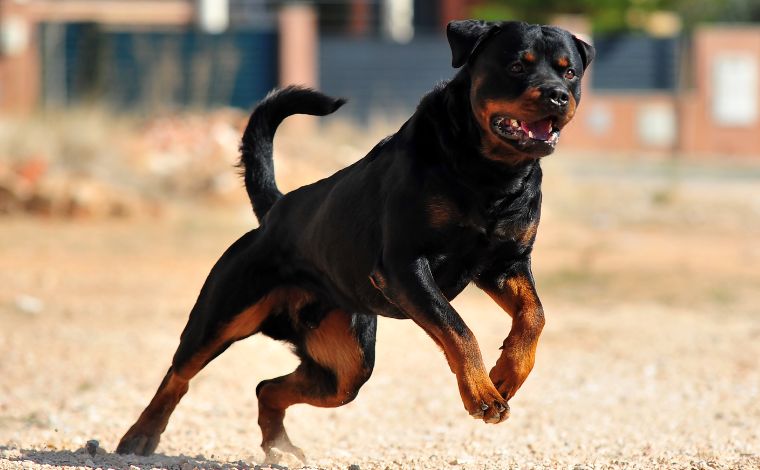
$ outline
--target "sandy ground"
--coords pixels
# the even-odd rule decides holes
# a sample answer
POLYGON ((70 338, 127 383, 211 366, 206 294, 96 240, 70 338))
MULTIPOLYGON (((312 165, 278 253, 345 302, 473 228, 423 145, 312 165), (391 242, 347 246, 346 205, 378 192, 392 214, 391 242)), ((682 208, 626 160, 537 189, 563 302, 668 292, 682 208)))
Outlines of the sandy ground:
MULTIPOLYGON (((454 378, 434 344, 412 322, 380 320, 376 372, 353 403, 337 409, 291 408, 286 421, 292 439, 308 453, 308 468, 478 468, 682 468, 687 469, 760 468, 760 186, 758 178, 682 176, 674 182, 640 166, 633 169, 609 164, 595 174, 593 162, 546 162, 545 214, 539 234, 534 265, 548 320, 532 375, 511 403, 512 417, 501 425, 487 425, 470 418, 461 405, 454 378)), ((0 220, 0 469, 54 466, 97 468, 250 468, 262 462, 254 387, 261 380, 288 372, 297 364, 285 346, 258 336, 237 344, 203 371, 175 412, 155 455, 147 458, 112 454, 119 438, 146 405, 167 367, 189 310, 212 262, 231 241, 254 225, 247 208, 179 207, 162 220, 82 222, 11 218, 0 220), (92 456, 79 449, 95 438, 105 452, 92 456)), ((510 320, 483 294, 472 288, 454 302, 480 340, 486 362, 493 365, 510 320)), ((284 461, 292 469, 302 465, 284 461)))

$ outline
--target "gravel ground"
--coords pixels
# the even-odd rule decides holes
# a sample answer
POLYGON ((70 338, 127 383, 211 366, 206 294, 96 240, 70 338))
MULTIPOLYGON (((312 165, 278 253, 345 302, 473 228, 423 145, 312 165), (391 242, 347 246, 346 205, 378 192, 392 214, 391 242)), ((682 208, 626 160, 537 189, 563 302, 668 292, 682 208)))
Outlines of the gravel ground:
MULTIPOLYGON (((734 469, 760 468, 760 326, 756 287, 760 281, 757 229, 744 230, 745 217, 706 229, 605 223, 600 227, 566 220, 561 214, 563 205, 549 198, 545 220, 539 235, 535 267, 548 319, 533 374, 511 403, 512 417, 500 426, 472 420, 463 409, 453 375, 431 340, 409 321, 380 320, 376 371, 353 403, 337 409, 291 408, 286 421, 291 437, 309 456, 308 468, 374 469, 633 468, 734 469), (591 264, 594 269, 570 269, 591 264)), ((164 373, 200 284, 216 256, 252 223, 249 215, 193 212, 165 220, 99 223, 4 219, 0 233, 0 468, 254 468, 262 462, 254 387, 260 380, 286 373, 296 364, 285 346, 258 336, 237 344, 194 379, 189 392, 175 412, 155 455, 147 458, 112 454, 119 438, 146 405, 164 373), (101 449, 91 456, 83 447, 94 438, 101 449)), ((454 303, 478 336, 486 363, 493 364, 509 325, 508 317, 478 290, 468 290, 454 303)), ((280 465, 299 469, 302 464, 284 459, 280 465)))

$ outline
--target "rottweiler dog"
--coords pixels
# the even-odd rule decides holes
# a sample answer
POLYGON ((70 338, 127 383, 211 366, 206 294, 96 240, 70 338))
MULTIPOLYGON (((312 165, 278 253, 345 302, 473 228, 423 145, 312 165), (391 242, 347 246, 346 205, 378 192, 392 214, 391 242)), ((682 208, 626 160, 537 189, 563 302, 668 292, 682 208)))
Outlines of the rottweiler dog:
POLYGON ((292 114, 328 115, 345 102, 305 88, 291 87, 272 92, 254 109, 242 139, 240 164, 246 188, 260 226, 234 242, 213 267, 192 310, 169 369, 149 405, 119 443, 117 452, 147 455, 154 451, 171 414, 195 374, 234 342, 260 332, 272 338, 291 343, 301 363, 292 373, 260 382, 256 388, 263 450, 268 454, 274 447, 303 458, 303 453, 292 444, 282 424, 287 407, 301 402, 321 407, 337 407, 352 401, 373 371, 377 316, 414 320, 443 351, 456 380, 464 407, 471 416, 489 423, 500 423, 509 417, 508 403, 533 368, 537 343, 544 324, 544 315, 531 272, 531 254, 540 216, 542 175, 539 160, 552 153, 566 124, 574 117, 581 95, 581 77, 595 55, 592 47, 563 29, 522 22, 451 21, 446 30, 457 75, 428 93, 399 131, 378 143, 364 158, 326 178, 283 195, 274 181, 272 148, 274 132, 281 121, 292 114), (450 302, 472 281, 513 318, 496 365, 488 373, 475 337, 450 302))

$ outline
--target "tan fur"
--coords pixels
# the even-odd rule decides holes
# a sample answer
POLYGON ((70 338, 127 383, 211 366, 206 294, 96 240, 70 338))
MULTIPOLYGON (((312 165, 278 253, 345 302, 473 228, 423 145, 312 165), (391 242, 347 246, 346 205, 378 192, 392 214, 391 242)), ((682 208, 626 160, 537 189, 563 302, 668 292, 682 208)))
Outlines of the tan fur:
POLYGON ((480 286, 501 308, 511 316, 513 316, 523 310, 528 309, 535 309, 538 305, 538 300, 533 286, 529 279, 523 275, 519 275, 505 280, 503 285, 498 288, 492 288, 485 286, 480 286))
POLYGON ((338 388, 335 394, 326 395, 312 393, 313 380, 308 369, 303 363, 293 372, 269 383, 261 389, 259 396, 259 415, 258 422, 262 430, 262 445, 265 451, 276 446, 298 454, 303 454, 298 448, 292 445, 283 425, 285 410, 293 404, 304 403, 320 407, 335 407, 343 405, 353 399, 359 387, 367 377, 364 365, 364 357, 359 345, 351 330, 351 315, 341 310, 333 310, 322 321, 318 327, 306 336, 305 345, 308 354, 315 362, 335 372, 338 388))
POLYGON ((334 371, 338 379, 339 394, 345 394, 346 390, 354 390, 357 380, 363 369, 363 354, 351 332, 350 315, 343 311, 334 310, 321 322, 319 327, 307 336, 305 343, 308 354, 318 363, 334 371))
POLYGON ((486 157, 495 160, 502 160, 504 155, 509 155, 516 164, 519 160, 513 160, 517 155, 514 150, 498 136, 494 132, 491 128, 490 121, 494 115, 505 115, 523 121, 531 122, 540 118, 541 112, 537 103, 542 93, 538 89, 533 87, 526 89, 522 95, 513 101, 505 100, 479 99, 479 91, 483 81, 475 78, 471 91, 471 102, 476 119, 483 130, 482 152, 486 157))
POLYGON ((271 292, 236 316, 217 333, 216 337, 193 355, 176 374, 189 381, 224 345, 252 335, 257 332, 261 324, 275 308, 283 308, 287 306, 293 316, 300 308, 313 299, 312 295, 304 290, 293 288, 281 288, 271 292))
POLYGON ((169 418, 172 412, 181 399, 188 391, 189 385, 187 380, 170 371, 165 377, 151 401, 122 439, 122 441, 141 435, 150 436, 163 433, 168 423, 169 418))
POLYGON ((533 240, 536 235, 538 227, 538 223, 534 222, 529 225, 517 238, 518 242, 525 245, 529 244, 533 240))
POLYGON ((436 196, 430 199, 427 204, 427 208, 430 224, 436 228, 440 228, 450 224, 457 214, 456 209, 452 203, 442 197, 436 196))
POLYGON ((500 286, 480 286, 499 306, 513 318, 512 327, 502 346, 502 353, 489 375, 498 388, 500 393, 508 398, 512 397, 521 386, 531 371, 535 362, 535 356, 539 337, 544 325, 543 311, 531 280, 525 275, 521 274, 508 279, 500 286))

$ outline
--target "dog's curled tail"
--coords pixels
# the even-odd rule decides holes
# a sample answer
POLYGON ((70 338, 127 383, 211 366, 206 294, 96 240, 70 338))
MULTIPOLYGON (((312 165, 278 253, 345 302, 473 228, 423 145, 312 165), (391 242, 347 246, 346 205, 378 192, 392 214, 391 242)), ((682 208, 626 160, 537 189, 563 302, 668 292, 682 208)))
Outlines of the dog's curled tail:
POLYGON ((295 86, 289 86, 269 93, 256 107, 252 113, 243 135, 240 148, 241 156, 239 164, 247 192, 252 204, 254 213, 260 222, 273 205, 282 195, 275 182, 273 160, 273 137, 278 126, 287 117, 294 114, 306 114, 320 116, 331 114, 344 104, 346 100, 333 98, 311 89, 295 86))

